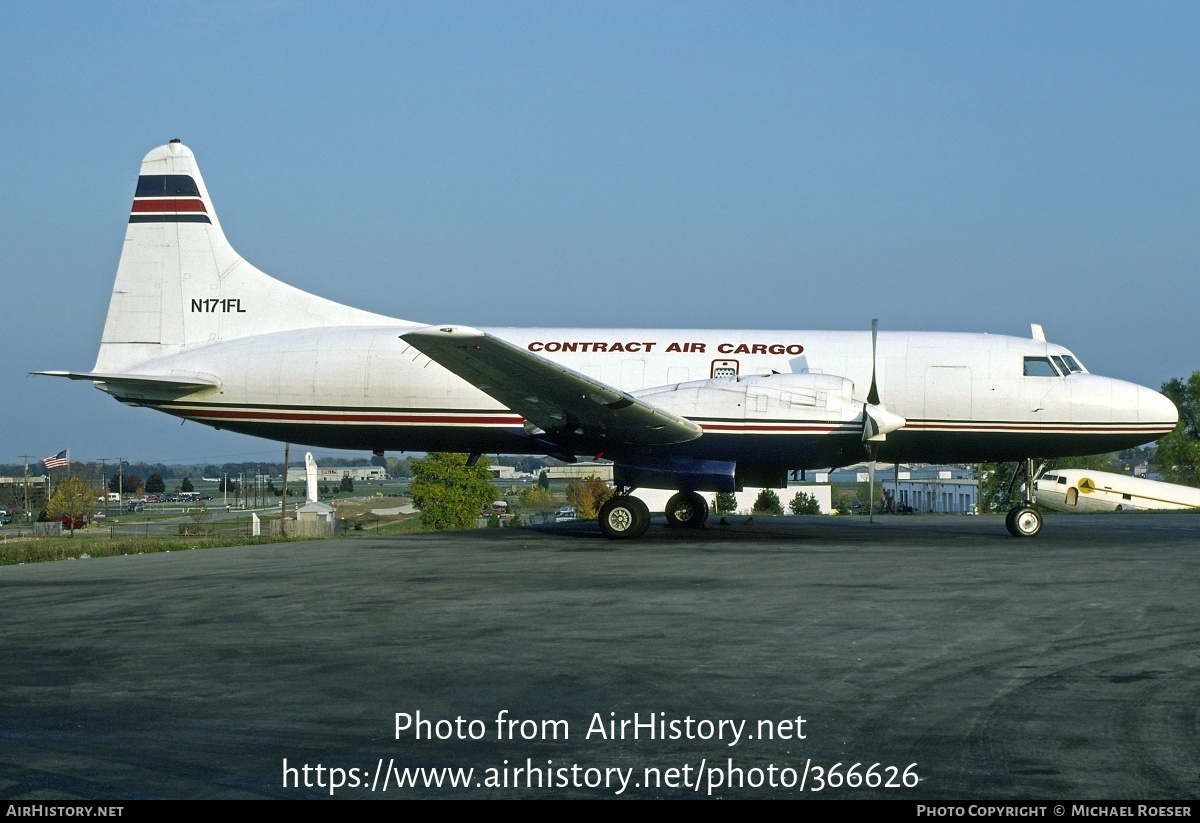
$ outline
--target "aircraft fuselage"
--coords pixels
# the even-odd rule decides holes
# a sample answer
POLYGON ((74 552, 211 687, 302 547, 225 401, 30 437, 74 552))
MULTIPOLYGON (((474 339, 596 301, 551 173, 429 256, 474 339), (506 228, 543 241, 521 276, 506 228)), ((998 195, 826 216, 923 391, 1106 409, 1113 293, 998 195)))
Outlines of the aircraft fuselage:
MULTIPOLYGON (((397 451, 450 449, 497 453, 535 453, 542 449, 523 429, 523 418, 412 348, 401 336, 415 327, 397 326, 302 329, 208 344, 170 355, 164 369, 214 375, 220 386, 173 398, 143 389, 101 386, 120 399, 235 432, 332 448, 397 451)), ((655 450, 665 454, 719 460, 757 460, 788 468, 815 468, 863 459, 861 404, 871 377, 871 345, 869 332, 498 328, 489 333, 633 395, 655 389, 657 403, 668 386, 725 378, 731 385, 750 383, 743 403, 714 410, 696 420, 704 430, 703 438, 655 450), (849 381, 850 399, 837 409, 755 378, 791 374, 820 374, 849 381)), ((1141 444, 1169 430, 1174 409, 1156 393, 1135 384, 1085 373, 1026 375, 1025 359, 1070 354, 1062 347, 1032 339, 965 333, 880 332, 876 368, 879 394, 887 408, 908 421, 880 446, 881 460, 966 462, 1106 452, 1141 444)), ((620 457, 620 446, 605 456, 620 457)))

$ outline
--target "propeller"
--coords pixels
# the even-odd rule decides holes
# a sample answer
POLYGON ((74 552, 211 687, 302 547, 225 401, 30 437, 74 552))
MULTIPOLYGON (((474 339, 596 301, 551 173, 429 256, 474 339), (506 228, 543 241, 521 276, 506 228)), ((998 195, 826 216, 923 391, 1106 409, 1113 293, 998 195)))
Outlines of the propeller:
POLYGON ((880 402, 878 391, 876 370, 878 318, 874 318, 871 324, 872 364, 871 382, 866 403, 863 412, 863 436, 866 440, 869 457, 869 521, 873 526, 874 502, 874 491, 879 443, 878 438, 887 436, 880 433, 875 421, 869 413, 870 406, 879 406, 880 402))
POLYGON ((870 389, 869 390, 867 400, 868 404, 878 406, 880 402, 878 391, 876 373, 877 341, 878 323, 878 319, 872 319, 871 326, 872 357, 871 362, 872 368, 870 389))
POLYGON ((879 446, 886 438, 887 433, 902 428, 907 422, 903 417, 887 410, 882 406, 878 390, 876 369, 878 320, 873 318, 871 328, 872 355, 871 360, 871 381, 866 403, 863 407, 863 430, 862 439, 869 456, 868 468, 869 480, 869 510, 870 522, 873 523, 874 504, 874 487, 879 446))

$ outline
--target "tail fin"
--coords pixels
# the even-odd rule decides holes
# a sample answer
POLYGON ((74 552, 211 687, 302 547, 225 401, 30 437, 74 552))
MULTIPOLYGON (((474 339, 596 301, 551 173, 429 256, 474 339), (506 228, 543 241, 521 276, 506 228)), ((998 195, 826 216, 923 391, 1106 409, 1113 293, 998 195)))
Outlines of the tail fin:
POLYGON ((96 365, 95 372, 120 372, 150 359, 190 347, 247 336, 294 329, 338 325, 390 325, 399 321, 349 307, 301 291, 265 274, 242 259, 226 240, 192 152, 176 139, 167 145, 154 149, 143 160, 96 365))

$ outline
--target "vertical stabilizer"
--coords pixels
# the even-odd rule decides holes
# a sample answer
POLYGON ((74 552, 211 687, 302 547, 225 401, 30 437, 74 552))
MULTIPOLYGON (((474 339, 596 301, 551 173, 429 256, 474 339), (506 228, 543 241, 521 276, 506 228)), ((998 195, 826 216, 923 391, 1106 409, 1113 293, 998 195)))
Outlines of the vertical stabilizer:
POLYGON ((284 330, 341 325, 377 325, 404 322, 345 306, 307 293, 268 276, 242 259, 227 242, 192 152, 177 139, 148 153, 142 163, 95 371, 122 371, 150 359, 198 345, 284 330))

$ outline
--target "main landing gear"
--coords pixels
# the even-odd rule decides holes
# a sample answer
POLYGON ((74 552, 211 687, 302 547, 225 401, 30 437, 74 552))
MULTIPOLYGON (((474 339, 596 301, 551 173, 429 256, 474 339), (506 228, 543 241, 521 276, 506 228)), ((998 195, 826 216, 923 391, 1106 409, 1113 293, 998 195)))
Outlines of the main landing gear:
POLYGON ((600 509, 598 517, 601 529, 605 536, 611 539, 631 539, 639 537, 645 533, 650 523, 650 516, 647 505, 638 498, 625 494, 618 494, 603 504, 600 509))
MULTIPOLYGON (((642 536, 650 525, 650 516, 646 503, 622 490, 619 494, 608 501, 601 507, 598 518, 602 532, 611 539, 632 539, 642 536)), ((669 499, 665 510, 667 526, 681 528, 702 528, 709 514, 709 505, 703 496, 694 492, 679 492, 669 499)))
MULTIPOLYGON (((1024 505, 1014 507, 1006 515, 1005 524, 1008 531, 1015 537, 1034 537, 1039 533, 1042 527, 1042 516, 1033 506, 1033 487, 1036 473, 1033 458, 1027 458, 1025 464, 1024 505)), ((1014 472, 1013 483, 1017 477, 1014 472)))
POLYGON ((694 492, 679 492, 671 497, 666 504, 665 514, 668 527, 695 528, 702 528, 709 514, 709 505, 703 496, 694 492))

